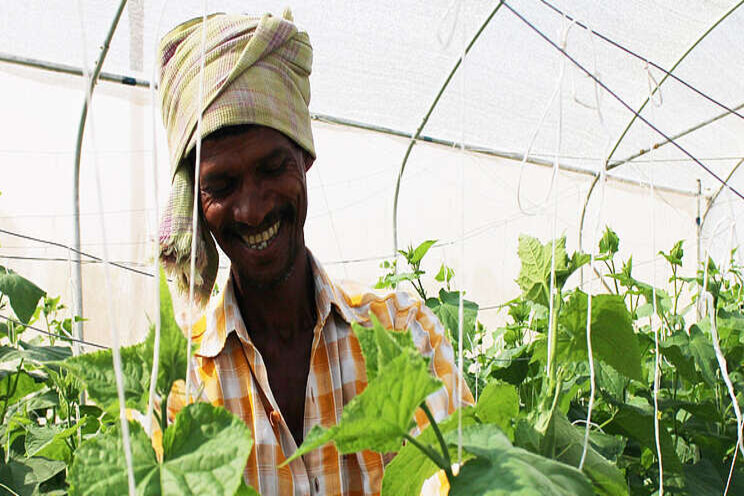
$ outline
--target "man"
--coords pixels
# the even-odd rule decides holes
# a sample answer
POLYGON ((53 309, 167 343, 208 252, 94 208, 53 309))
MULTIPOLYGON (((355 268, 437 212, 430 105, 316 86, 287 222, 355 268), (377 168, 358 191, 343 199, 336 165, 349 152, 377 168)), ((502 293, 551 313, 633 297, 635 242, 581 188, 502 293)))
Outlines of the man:
MULTIPOLYGON (((286 12, 284 18, 217 14, 207 18, 204 77, 204 104, 197 106, 202 34, 201 18, 180 25, 164 37, 160 45, 162 115, 168 134, 173 174, 172 193, 161 228, 161 257, 182 288, 188 288, 189 278, 197 118, 203 110, 199 179, 200 203, 195 285, 199 302, 208 301, 218 268, 214 239, 231 261, 230 277, 220 296, 213 298, 203 318, 194 327, 194 339, 198 346, 194 360, 191 398, 223 405, 250 425, 255 443, 245 471, 246 481, 264 495, 285 494, 367 495, 379 493, 383 469, 383 455, 366 451, 341 457, 331 443, 281 468, 277 466, 293 453, 313 425, 334 426, 344 406, 368 384, 363 359, 350 323, 367 323, 371 311, 388 327, 402 330, 411 328, 415 344, 431 361, 432 369, 445 385, 426 400, 438 421, 473 399, 466 389, 461 402, 455 394, 457 379, 452 349, 437 318, 421 303, 404 293, 383 296, 335 286, 304 244, 304 226, 307 210, 306 174, 315 158, 308 104, 312 51, 307 34, 297 29, 286 12)), ((425 414, 417 412, 419 429, 426 424, 425 414)))

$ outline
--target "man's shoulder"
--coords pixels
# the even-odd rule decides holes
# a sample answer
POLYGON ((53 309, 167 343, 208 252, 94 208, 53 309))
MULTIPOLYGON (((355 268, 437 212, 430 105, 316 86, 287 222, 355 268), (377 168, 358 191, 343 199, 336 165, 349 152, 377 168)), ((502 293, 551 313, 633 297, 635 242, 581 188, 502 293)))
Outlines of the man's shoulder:
POLYGON ((363 324, 370 322, 370 312, 387 328, 403 331, 415 325, 423 327, 430 334, 442 334, 444 330, 436 317, 418 296, 402 290, 383 290, 363 285, 353 281, 339 281, 335 286, 343 306, 347 309, 346 313, 351 315, 353 321, 363 324))

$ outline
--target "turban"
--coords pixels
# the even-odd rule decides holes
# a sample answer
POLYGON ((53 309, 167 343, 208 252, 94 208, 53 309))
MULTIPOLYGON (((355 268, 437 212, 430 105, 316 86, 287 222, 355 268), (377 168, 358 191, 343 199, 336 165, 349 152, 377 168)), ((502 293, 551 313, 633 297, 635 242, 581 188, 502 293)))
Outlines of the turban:
MULTIPOLYGON (((249 124, 261 125, 280 131, 315 158, 308 105, 310 98, 309 78, 312 62, 312 50, 307 33, 299 30, 292 22, 291 13, 287 10, 281 19, 267 14, 260 18, 239 15, 213 14, 204 22, 199 18, 183 23, 164 36, 159 45, 161 112, 169 143, 172 184, 170 196, 159 230, 160 257, 167 272, 176 277, 180 289, 184 290, 189 287, 194 199, 194 164, 188 157, 198 140, 224 127, 249 124), (198 101, 202 51, 202 29, 206 29, 206 44, 204 48, 203 99, 198 101), (203 113, 200 137, 196 131, 199 113, 203 113)), ((195 263, 195 300, 202 305, 209 299, 216 277, 218 264, 217 249, 203 219, 199 214, 195 263)))

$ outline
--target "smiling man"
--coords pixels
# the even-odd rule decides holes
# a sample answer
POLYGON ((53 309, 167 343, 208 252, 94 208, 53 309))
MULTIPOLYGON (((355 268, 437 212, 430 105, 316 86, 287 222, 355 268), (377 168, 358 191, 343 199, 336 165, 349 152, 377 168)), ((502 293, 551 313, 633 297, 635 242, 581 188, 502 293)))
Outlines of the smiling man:
MULTIPOLYGON (((304 227, 307 211, 306 175, 315 160, 309 109, 312 51, 307 34, 297 29, 286 12, 284 18, 217 14, 207 18, 203 105, 197 104, 202 32, 201 18, 182 24, 166 35, 160 45, 160 89, 163 119, 168 135, 173 175, 172 191, 160 232, 161 258, 183 291, 189 284, 194 180, 198 178, 199 194, 195 286, 198 301, 209 306, 193 330, 196 349, 189 399, 223 405, 248 423, 255 441, 245 472, 246 481, 265 495, 372 495, 380 492, 385 457, 370 451, 341 456, 331 444, 279 467, 296 449, 313 425, 334 426, 344 406, 367 386, 366 372, 358 341, 351 330, 352 322, 368 323, 372 312, 389 328, 411 329, 414 342, 424 356, 429 357, 432 370, 444 386, 425 400, 438 421, 462 405, 473 401, 466 387, 461 399, 455 394, 457 379, 452 349, 438 320, 421 302, 404 293, 379 295, 334 284, 304 244, 304 227), (220 294, 210 300, 217 270, 216 242, 231 261, 229 280, 220 294), (200 111, 203 116, 199 177, 195 177, 196 126, 200 111)), ((419 430, 426 424, 426 416, 418 411, 416 418, 419 430)))

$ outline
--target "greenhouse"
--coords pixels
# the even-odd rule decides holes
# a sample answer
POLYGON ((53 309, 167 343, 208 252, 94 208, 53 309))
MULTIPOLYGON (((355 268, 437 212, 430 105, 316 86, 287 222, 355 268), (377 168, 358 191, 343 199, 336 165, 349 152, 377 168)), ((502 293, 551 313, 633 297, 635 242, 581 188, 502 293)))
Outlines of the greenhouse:
POLYGON ((4 113, 0 161, 0 494, 220 494, 684 495, 744 494, 744 231, 738 228, 744 209, 744 0, 565 1, 561 0, 307 1, 31 1, 0 6, 0 84, 4 113), (291 156, 275 168, 257 154, 274 143, 291 156), (288 265, 267 283, 261 278, 284 253, 286 240, 288 265), (287 200, 255 220, 255 205, 287 200), (304 314, 307 340, 297 340, 296 326, 304 314))

